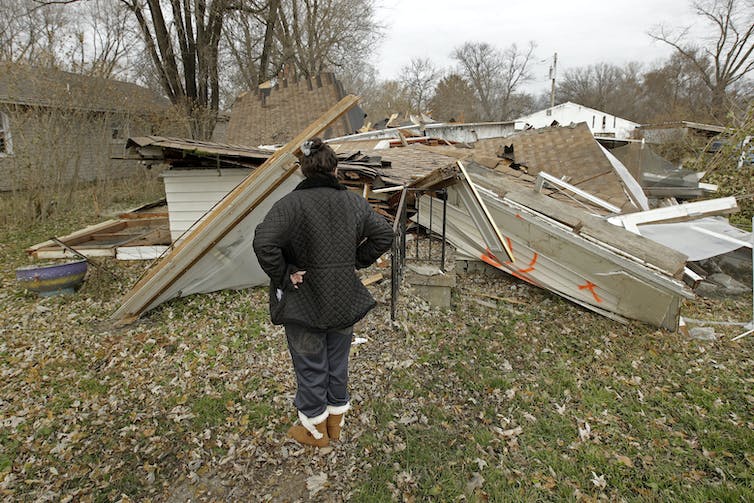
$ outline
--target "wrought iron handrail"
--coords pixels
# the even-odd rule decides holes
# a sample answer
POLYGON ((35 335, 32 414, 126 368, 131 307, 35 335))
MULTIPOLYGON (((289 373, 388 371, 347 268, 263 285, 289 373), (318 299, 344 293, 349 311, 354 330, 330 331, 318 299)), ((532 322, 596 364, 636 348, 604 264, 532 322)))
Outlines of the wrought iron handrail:
POLYGON ((403 278, 405 263, 406 241, 407 211, 407 198, 408 188, 403 188, 395 220, 393 226, 393 240, 391 254, 391 320, 394 321, 397 307, 399 288, 403 278))
MULTIPOLYGON (((400 286, 404 275, 407 255, 406 242, 408 215, 408 191, 419 193, 438 192, 443 193, 442 231, 442 240, 440 264, 440 270, 445 271, 446 243, 447 194, 444 188, 439 191, 422 189, 403 188, 393 227, 393 240, 391 256, 391 320, 395 321, 400 286)), ((432 202, 434 198, 430 198, 430 221, 427 233, 429 239, 428 258, 431 262, 432 240, 432 202)), ((419 234, 417 231, 416 242, 416 259, 419 260, 419 234)), ((418 223, 418 204, 416 214, 418 223)))

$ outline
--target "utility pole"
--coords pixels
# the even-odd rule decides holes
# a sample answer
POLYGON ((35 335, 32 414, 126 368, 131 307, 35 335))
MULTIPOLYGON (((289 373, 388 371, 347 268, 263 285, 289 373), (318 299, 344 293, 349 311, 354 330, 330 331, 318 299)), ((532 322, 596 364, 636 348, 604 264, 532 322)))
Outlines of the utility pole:
POLYGON ((554 53, 553 61, 550 70, 549 74, 551 81, 550 106, 551 108, 555 106, 555 83, 556 79, 557 59, 557 53, 554 53))

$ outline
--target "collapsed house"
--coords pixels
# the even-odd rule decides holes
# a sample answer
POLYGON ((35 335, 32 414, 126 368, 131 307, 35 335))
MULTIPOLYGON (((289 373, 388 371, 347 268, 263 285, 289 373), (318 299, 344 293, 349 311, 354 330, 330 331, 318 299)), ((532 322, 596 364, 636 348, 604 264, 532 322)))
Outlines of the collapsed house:
MULTIPOLYGON (((642 152, 637 156, 633 147, 615 155, 598 143, 585 123, 517 132, 510 123, 458 124, 417 124, 334 137, 357 99, 347 95, 281 148, 241 146, 161 137, 134 137, 128 141, 128 157, 161 167, 166 189, 168 222, 162 221, 161 236, 169 235, 170 245, 151 250, 162 254, 128 294, 113 318, 121 324, 133 321, 154 307, 172 298, 230 288, 244 288, 268 283, 251 250, 254 229, 271 205, 301 181, 295 165, 298 145, 310 136, 325 135, 338 154, 340 181, 367 198, 376 210, 394 223, 398 244, 405 247, 405 233, 424 229, 453 247, 458 260, 478 261, 561 296, 588 309, 622 322, 632 318, 675 331, 678 326, 682 301, 693 297, 692 288, 703 278, 686 266, 695 240, 718 241, 704 248, 703 256, 748 245, 750 235, 718 226, 714 229, 695 226, 686 220, 736 211, 735 199, 726 198, 695 206, 677 203, 660 213, 653 208, 661 197, 666 205, 675 201, 666 197, 680 193, 646 191, 652 176, 638 176, 645 172, 666 173, 664 189, 708 192, 713 188, 701 186, 697 174, 681 173, 666 165, 648 168, 642 152), (693 233, 682 245, 655 236, 693 233), (668 232, 670 224, 684 227, 668 232)), ((394 249, 393 282, 400 281, 395 256, 405 259, 405 250, 394 249)), ((311 82, 295 89, 306 94, 321 88, 311 82)), ((49 245, 29 253, 52 253, 49 245)), ((267 130, 281 131, 267 124, 267 130)))

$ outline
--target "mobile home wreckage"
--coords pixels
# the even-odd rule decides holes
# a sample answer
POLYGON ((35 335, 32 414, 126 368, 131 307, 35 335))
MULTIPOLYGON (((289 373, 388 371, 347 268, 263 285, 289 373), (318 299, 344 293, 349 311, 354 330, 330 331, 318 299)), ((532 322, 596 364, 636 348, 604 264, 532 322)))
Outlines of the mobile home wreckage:
MULTIPOLYGON (((727 198, 651 209, 652 198, 627 166, 597 142, 585 124, 529 130, 515 134, 512 126, 498 137, 454 141, 449 136, 493 130, 474 125, 436 124, 340 136, 328 140, 338 154, 340 182, 367 198, 376 210, 394 223, 396 238, 393 254, 392 280, 395 297, 406 257, 406 233, 428 234, 453 247, 455 260, 481 262, 615 320, 635 319, 672 330, 678 329, 682 300, 693 298, 693 287, 703 278, 687 267, 689 242, 696 240, 712 241, 700 255, 710 256, 750 244, 748 233, 733 233, 723 222, 717 227, 693 226, 695 219, 737 211, 735 199, 727 198), (682 247, 671 239, 655 239, 658 233, 672 236, 692 232, 682 247), (683 226, 683 230, 668 230, 670 225, 683 226)), ((154 262, 126 296, 112 320, 128 324, 163 302, 186 295, 267 284, 267 280, 250 248, 255 228, 271 206, 301 180, 296 163, 299 144, 315 135, 334 136, 335 127, 357 102, 354 96, 346 96, 280 148, 239 146, 162 137, 138 137, 129 139, 127 156, 163 167, 169 221, 162 220, 162 236, 169 235, 171 243, 160 259, 154 262)), ((442 260, 437 274, 446 273, 442 260)))

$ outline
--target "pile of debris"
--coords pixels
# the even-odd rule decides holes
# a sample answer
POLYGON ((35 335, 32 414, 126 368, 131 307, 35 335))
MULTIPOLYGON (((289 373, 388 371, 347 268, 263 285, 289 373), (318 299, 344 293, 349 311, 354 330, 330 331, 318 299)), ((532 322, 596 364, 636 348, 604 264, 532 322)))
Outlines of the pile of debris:
MULTIPOLYGON (((643 143, 629 143, 611 152, 600 144, 584 123, 562 127, 548 127, 518 132, 499 125, 434 124, 392 128, 328 139, 340 158, 338 175, 343 183, 364 196, 377 211, 393 222, 396 233, 423 230, 453 247, 456 261, 479 261, 615 320, 635 319, 672 330, 678 329, 682 300, 694 297, 693 291, 703 280, 702 270, 690 263, 751 246, 751 235, 731 227, 721 216, 738 210, 735 199, 726 198, 679 204, 678 200, 712 193, 715 187, 700 182, 701 176, 666 164, 643 143), (491 133, 497 127, 499 136, 479 138, 479 131, 491 133)), ((356 97, 347 96, 280 148, 254 148, 159 137, 131 138, 127 145, 129 157, 160 167, 165 182, 171 243, 126 297, 113 319, 125 324, 170 298, 228 288, 240 288, 264 284, 268 281, 250 251, 254 228, 275 201, 291 190, 301 179, 296 163, 299 145, 306 139, 323 134, 356 104, 356 97)), ((29 249, 31 254, 50 253, 49 243, 29 249)))

